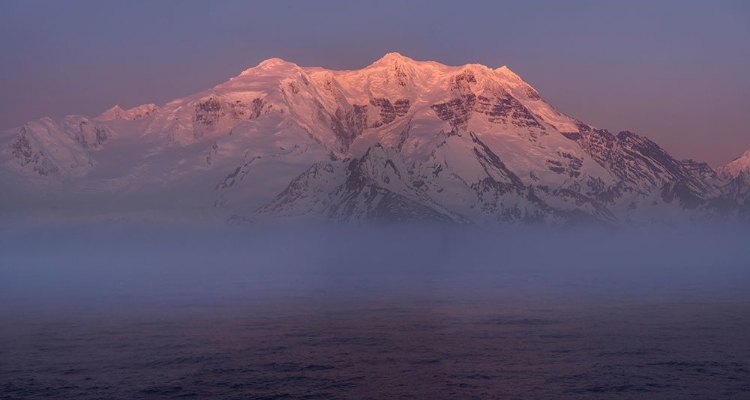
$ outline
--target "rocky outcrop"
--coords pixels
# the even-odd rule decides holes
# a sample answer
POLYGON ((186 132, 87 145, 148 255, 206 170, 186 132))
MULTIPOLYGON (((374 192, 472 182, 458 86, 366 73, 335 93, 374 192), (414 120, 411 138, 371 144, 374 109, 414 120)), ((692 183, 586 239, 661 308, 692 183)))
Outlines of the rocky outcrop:
POLYGON ((43 150, 39 150, 32 147, 28 137, 26 127, 20 129, 20 133, 11 143, 9 147, 10 152, 21 167, 25 167, 30 166, 33 171, 41 176, 45 176, 59 172, 59 168, 45 155, 43 150))
POLYGON ((708 182, 721 180, 718 173, 705 162, 699 162, 691 159, 679 161, 680 163, 685 170, 688 174, 696 179, 708 182))
POLYGON ((236 167, 236 169, 230 173, 220 182, 215 186, 215 190, 220 190, 227 189, 237 184, 239 184, 250 171, 251 164, 260 158, 260 156, 252 157, 248 157, 246 153, 245 159, 244 159, 242 164, 236 167))
POLYGON ((507 92, 490 98, 481 95, 477 97, 477 101, 474 110, 487 116, 489 121, 493 123, 498 123, 511 124, 517 127, 534 128, 545 129, 536 119, 531 112, 507 92))
POLYGON ((352 142, 367 128, 367 105, 353 105, 350 109, 345 111, 341 108, 337 108, 334 115, 330 117, 330 126, 341 146, 341 151, 347 151, 352 142))
POLYGON ((260 98, 255 98, 248 104, 240 100, 225 100, 214 97, 210 97, 197 102, 194 106, 195 111, 194 118, 195 133, 196 137, 200 137, 206 132, 214 131, 219 123, 226 120, 240 121, 245 120, 250 120, 259 117, 264 107, 264 101, 260 98))
POLYGON ((507 124, 522 128, 532 128, 545 129, 532 113, 519 101, 502 88, 477 88, 482 90, 482 94, 475 93, 473 86, 477 81, 472 71, 464 71, 454 77, 451 87, 454 98, 446 102, 434 104, 431 106, 439 118, 450 123, 451 127, 455 130, 467 128, 469 121, 475 113, 486 115, 490 123, 507 124))
POLYGON ((402 99, 396 100, 393 104, 389 99, 383 98, 375 98, 371 99, 371 106, 379 108, 379 113, 380 119, 374 122, 370 127, 373 128, 377 128, 391 123, 396 120, 397 117, 403 117, 408 113, 410 106, 410 101, 407 99, 402 99))

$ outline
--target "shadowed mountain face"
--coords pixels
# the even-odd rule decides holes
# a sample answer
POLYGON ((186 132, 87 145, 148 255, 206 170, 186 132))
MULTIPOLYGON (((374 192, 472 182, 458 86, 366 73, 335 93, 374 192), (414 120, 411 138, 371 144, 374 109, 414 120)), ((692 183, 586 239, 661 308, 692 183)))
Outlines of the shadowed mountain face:
POLYGON ((211 89, 158 106, 149 103, 126 111, 117 105, 97 117, 70 116, 59 122, 44 117, 0 136, 0 184, 8 190, 12 214, 54 208, 52 215, 84 215, 96 218, 137 214, 149 218, 162 212, 246 222, 268 219, 308 219, 340 222, 425 220, 482 225, 533 223, 557 225, 580 221, 619 225, 670 222, 720 217, 747 218, 749 200, 746 156, 716 172, 705 163, 675 159, 655 142, 630 132, 609 133, 558 112, 540 97, 539 93, 506 67, 494 69, 474 64, 454 67, 432 62, 419 62, 392 52, 366 68, 353 71, 334 71, 300 66, 272 58, 211 89), (30 203, 27 198, 38 198, 42 192, 47 200, 30 203))

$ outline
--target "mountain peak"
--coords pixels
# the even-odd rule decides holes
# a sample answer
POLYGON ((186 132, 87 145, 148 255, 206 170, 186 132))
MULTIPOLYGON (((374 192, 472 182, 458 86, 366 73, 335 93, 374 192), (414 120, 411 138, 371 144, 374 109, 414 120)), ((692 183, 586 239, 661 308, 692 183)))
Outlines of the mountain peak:
POLYGON ((135 120, 143 118, 152 114, 160 108, 152 103, 147 103, 125 110, 120 105, 116 105, 105 111, 94 119, 102 121, 117 120, 135 120))
POLYGON ((750 148, 740 156, 735 159, 731 162, 724 166, 718 169, 719 174, 724 177, 729 177, 734 178, 738 176, 743 173, 750 174, 750 148))
POLYGON ((263 68, 271 68, 276 67, 281 65, 285 65, 289 64, 296 65, 296 64, 286 61, 280 58, 274 57, 275 58, 270 58, 265 60, 258 64, 258 67, 263 68))
POLYGON ((284 60, 280 58, 275 57, 264 60, 257 65, 253 67, 247 69, 242 72, 239 76, 244 76, 249 75, 253 73, 266 73, 271 71, 288 69, 291 68, 300 68, 297 64, 284 60))
POLYGON ((382 58, 381 56, 381 60, 386 60, 405 59, 410 59, 398 52, 388 52, 390 53, 386 53, 382 58))
POLYGON ((384 65, 396 63, 415 63, 416 61, 397 52, 389 52, 379 59, 371 65, 384 65))
POLYGON ((110 120, 119 119, 124 111, 118 103, 112 107, 108 109, 95 118, 97 119, 102 120, 110 120))

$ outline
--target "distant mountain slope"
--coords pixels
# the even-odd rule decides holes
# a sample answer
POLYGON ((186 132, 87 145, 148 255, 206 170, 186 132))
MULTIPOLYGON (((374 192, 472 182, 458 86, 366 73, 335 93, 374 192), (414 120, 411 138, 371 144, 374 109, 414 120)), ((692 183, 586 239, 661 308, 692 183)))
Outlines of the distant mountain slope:
POLYGON ((69 116, 60 121, 54 121, 48 117, 29 122, 22 127, 5 149, 5 156, 10 159, 5 164, 19 173, 35 176, 46 177, 58 176, 70 178, 86 175, 96 164, 90 153, 99 149, 115 134, 107 125, 93 121, 81 116, 69 116))

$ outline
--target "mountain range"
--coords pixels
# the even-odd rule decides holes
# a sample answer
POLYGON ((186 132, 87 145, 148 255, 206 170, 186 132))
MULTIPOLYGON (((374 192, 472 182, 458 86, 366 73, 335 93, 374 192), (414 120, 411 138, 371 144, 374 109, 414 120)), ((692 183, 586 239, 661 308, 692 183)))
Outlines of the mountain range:
POLYGON ((310 220, 332 222, 398 221, 436 221, 467 225, 593 223, 611 225, 630 225, 750 216, 750 151, 728 165, 714 170, 704 162, 676 159, 650 139, 627 131, 616 133, 589 125, 554 109, 538 92, 507 67, 494 69, 478 64, 452 66, 416 60, 391 52, 364 69, 343 71, 301 66, 279 59, 269 59, 210 89, 162 105, 146 104, 128 110, 116 106, 95 117, 69 116, 59 120, 42 118, 0 135, 0 186, 16 213, 43 206, 51 213, 79 213, 104 216, 141 212, 215 216, 233 222, 276 220, 310 220))

